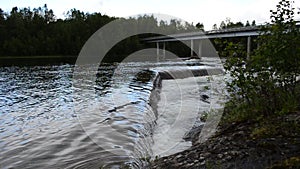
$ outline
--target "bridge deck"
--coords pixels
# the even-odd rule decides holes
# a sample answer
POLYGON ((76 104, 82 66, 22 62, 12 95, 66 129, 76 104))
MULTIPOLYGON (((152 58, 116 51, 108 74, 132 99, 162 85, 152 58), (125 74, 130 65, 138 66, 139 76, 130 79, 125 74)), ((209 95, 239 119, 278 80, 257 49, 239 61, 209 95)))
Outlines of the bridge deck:
POLYGON ((214 30, 203 32, 199 31, 197 32, 185 33, 175 34, 163 36, 159 36, 148 38, 143 39, 143 41, 151 43, 156 42, 162 42, 179 41, 194 40, 209 39, 213 38, 236 37, 241 37, 258 36, 260 32, 259 27, 255 26, 248 26, 250 27, 245 27, 228 29, 218 30, 214 30))

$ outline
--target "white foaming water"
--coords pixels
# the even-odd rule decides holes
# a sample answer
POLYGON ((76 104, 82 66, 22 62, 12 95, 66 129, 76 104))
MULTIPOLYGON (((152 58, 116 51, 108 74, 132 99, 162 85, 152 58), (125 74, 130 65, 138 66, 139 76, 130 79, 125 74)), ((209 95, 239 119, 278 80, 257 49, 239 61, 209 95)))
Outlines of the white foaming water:
POLYGON ((189 132, 192 127, 198 123, 197 119, 205 112, 209 112, 215 109, 222 109, 224 101, 223 97, 224 93, 220 93, 220 91, 224 90, 225 85, 223 75, 216 75, 212 76, 190 77, 184 79, 166 80, 162 80, 161 98, 158 104, 158 118, 156 128, 155 126, 153 137, 154 143, 152 147, 153 156, 166 156, 185 150, 191 146, 191 142, 183 139, 185 134, 189 132), (208 100, 201 101, 201 95, 205 95, 209 97, 208 100), (214 87, 210 84, 214 82, 214 87))

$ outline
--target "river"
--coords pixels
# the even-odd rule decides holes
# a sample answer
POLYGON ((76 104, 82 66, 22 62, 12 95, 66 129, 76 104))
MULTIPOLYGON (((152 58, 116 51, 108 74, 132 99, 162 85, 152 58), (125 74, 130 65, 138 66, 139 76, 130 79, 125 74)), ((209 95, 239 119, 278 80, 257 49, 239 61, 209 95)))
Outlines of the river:
MULTIPOLYGON (((147 165, 148 158, 155 156, 153 146, 158 147, 162 146, 153 143, 160 134, 156 126, 164 126, 159 120, 161 94, 154 92, 157 87, 155 83, 159 72, 168 70, 197 69, 205 69, 209 67, 217 67, 214 61, 210 60, 205 61, 195 60, 189 61, 141 62, 133 62, 118 64, 104 64, 99 67, 95 84, 80 78, 80 86, 73 86, 74 81, 73 76, 74 65, 22 66, 0 67, 0 168, 97 168, 102 167, 113 168, 128 165, 134 168, 139 168, 147 165), (93 96, 88 92, 81 91, 93 89, 93 96)), ((90 74, 88 65, 82 71, 83 76, 90 74)), ((209 86, 209 82, 202 78, 201 87, 209 86)))

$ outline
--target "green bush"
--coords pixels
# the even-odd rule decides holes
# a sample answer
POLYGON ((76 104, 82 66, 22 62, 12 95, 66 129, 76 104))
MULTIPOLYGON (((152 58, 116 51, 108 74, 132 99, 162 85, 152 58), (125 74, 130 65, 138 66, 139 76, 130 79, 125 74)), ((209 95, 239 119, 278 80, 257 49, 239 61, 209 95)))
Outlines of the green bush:
MULTIPOLYGON (((268 116, 278 112, 283 113, 293 111, 299 108, 299 94, 297 94, 297 88, 296 77, 300 75, 300 31, 294 19, 295 15, 295 8, 293 8, 293 3, 287 0, 283 0, 279 2, 276 10, 271 10, 271 22, 261 28, 262 32, 257 41, 259 46, 252 54, 250 58, 246 58, 244 54, 234 55, 229 57, 224 68, 230 73, 232 80, 227 84, 232 97, 229 106, 233 112, 238 112, 239 116, 242 118, 256 117, 258 115, 268 116)), ((227 49, 233 51, 236 49, 227 49)))

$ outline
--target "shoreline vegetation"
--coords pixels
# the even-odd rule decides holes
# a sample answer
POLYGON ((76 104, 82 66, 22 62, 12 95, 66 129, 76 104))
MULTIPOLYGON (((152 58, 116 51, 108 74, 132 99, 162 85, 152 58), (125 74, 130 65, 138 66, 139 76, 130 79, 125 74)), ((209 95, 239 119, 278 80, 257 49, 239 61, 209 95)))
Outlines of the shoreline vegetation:
MULTIPOLYGON (((265 169, 295 169, 300 167, 300 83, 298 79, 300 74, 300 29, 296 27, 295 14, 300 14, 299 9, 296 12, 292 1, 285 0, 281 0, 276 7, 276 10, 271 10, 271 23, 266 25, 261 29, 265 32, 257 39, 259 46, 248 59, 237 44, 228 43, 225 52, 231 53, 235 53, 236 56, 229 55, 225 64, 225 68, 230 75, 232 79, 227 85, 230 96, 230 100, 226 103, 224 113, 216 134, 203 143, 197 143, 198 137, 192 139, 193 143, 192 147, 184 151, 166 157, 158 158, 150 162, 149 168, 212 168, 229 169, 233 168, 246 169, 250 168, 265 169)), ((201 133, 201 129, 195 132, 201 133)))

